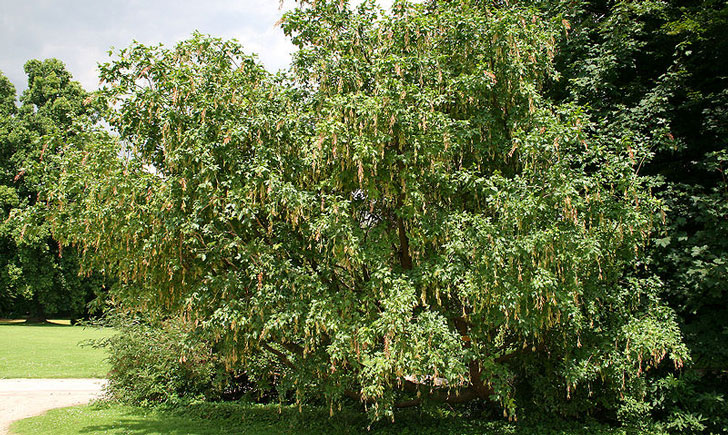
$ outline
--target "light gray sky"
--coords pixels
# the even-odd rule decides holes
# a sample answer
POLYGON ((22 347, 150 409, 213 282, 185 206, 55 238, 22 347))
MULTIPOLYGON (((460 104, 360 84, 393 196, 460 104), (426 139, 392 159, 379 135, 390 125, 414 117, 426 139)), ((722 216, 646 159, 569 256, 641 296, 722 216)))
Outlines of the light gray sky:
MULTIPOLYGON (((5 0, 0 0, 0 70, 12 81, 19 93, 27 87, 23 66, 28 59, 57 58, 64 62, 71 73, 88 91, 98 87, 97 63, 108 61, 108 51, 111 47, 124 48, 134 40, 148 44, 162 43, 169 46, 190 36, 194 30, 220 37, 238 39, 248 53, 256 53, 267 69, 274 71, 288 66, 293 47, 276 24, 284 11, 294 7, 292 0, 286 0, 280 10, 280 0, 5 0)), ((391 0, 383 0, 378 3, 386 8, 391 4, 391 0)))

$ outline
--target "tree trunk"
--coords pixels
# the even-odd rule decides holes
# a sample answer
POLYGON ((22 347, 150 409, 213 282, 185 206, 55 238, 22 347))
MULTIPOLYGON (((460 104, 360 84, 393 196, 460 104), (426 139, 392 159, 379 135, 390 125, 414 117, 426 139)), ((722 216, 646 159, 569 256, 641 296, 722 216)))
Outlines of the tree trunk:
POLYGON ((45 311, 42 306, 37 299, 37 295, 34 295, 32 305, 29 310, 29 314, 26 320, 26 323, 31 323, 35 324, 42 323, 46 323, 47 319, 45 311))

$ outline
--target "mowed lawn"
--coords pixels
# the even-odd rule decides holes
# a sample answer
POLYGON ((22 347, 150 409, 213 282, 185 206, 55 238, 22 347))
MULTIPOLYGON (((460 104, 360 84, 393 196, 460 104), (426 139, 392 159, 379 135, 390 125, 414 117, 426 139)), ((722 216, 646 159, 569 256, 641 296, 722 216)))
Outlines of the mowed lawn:
POLYGON ((142 434, 146 435, 179 434, 215 434, 236 433, 277 434, 287 432, 284 426, 278 421, 255 420, 246 422, 240 417, 226 417, 211 416, 207 419, 162 411, 156 409, 136 407, 110 403, 98 403, 96 404, 51 410, 40 416, 17 421, 11 425, 11 433, 21 435, 45 435, 49 433, 56 435, 87 434, 142 434))
POLYGON ((553 424, 520 424, 476 418, 472 419, 444 416, 436 417, 424 414, 418 410, 407 410, 398 412, 394 423, 386 419, 372 424, 362 412, 355 410, 345 410, 330 418, 328 408, 305 408, 301 414, 296 407, 288 406, 247 404, 239 403, 198 403, 175 409, 134 407, 111 403, 102 403, 52 410, 43 415, 15 422, 11 426, 11 433, 19 435, 81 435, 104 434, 173 435, 192 434, 196 435, 231 434, 309 434, 314 435, 343 434, 420 435, 499 435, 508 434, 531 435, 580 435, 585 434, 622 435, 638 433, 658 434, 662 432, 650 430, 642 431, 607 427, 595 423, 561 422, 553 424))
POLYGON ((79 345, 83 342, 108 336, 113 330, 58 324, 32 324, 0 322, 0 379, 15 378, 105 378, 109 369, 105 359, 105 350, 79 345))

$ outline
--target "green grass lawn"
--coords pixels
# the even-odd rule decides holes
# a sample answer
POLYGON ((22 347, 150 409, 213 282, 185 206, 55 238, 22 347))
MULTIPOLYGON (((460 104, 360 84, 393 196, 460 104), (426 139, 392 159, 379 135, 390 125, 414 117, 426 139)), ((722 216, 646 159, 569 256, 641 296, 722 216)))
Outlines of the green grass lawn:
MULTIPOLYGON (((360 433, 420 435, 431 434, 507 434, 545 435, 552 434, 574 435, 587 433, 592 434, 633 434, 641 431, 606 427, 601 425, 566 422, 531 425, 518 424, 482 419, 469 420, 450 416, 433 417, 416 410, 398 412, 396 422, 382 421, 375 423, 367 432, 368 420, 363 413, 353 410, 335 414, 333 418, 329 418, 328 409, 309 409, 299 413, 296 408, 236 403, 196 404, 177 409, 163 408, 142 408, 109 403, 98 403, 90 405, 52 410, 43 415, 15 422, 11 427, 11 433, 20 435, 49 434, 60 435, 83 434, 142 434, 146 435, 165 434, 338 434, 360 433)), ((642 433, 658 433, 652 429, 642 433)))
POLYGON ((1 322, 0 327, 0 378, 105 378, 108 371, 104 350, 78 346, 85 340, 101 338, 110 334, 110 330, 58 324, 30 324, 7 322, 1 322))
POLYGON ((57 435, 70 434, 195 434, 235 433, 242 433, 240 421, 212 420, 207 421, 200 419, 187 418, 177 415, 172 415, 156 410, 117 405, 98 404, 98 405, 81 406, 51 410, 40 416, 18 421, 11 425, 11 434, 47 434, 52 433, 57 435))

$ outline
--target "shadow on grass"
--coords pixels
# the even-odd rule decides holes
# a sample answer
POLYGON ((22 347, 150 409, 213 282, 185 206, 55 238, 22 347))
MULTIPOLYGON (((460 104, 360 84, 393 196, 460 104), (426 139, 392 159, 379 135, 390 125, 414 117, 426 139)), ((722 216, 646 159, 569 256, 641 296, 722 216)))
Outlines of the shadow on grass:
MULTIPOLYGON (((302 414, 290 407, 267 406, 238 403, 197 403, 176 407, 158 407, 154 408, 124 407, 112 419, 92 418, 86 419, 89 423, 77 428, 78 433, 88 434, 105 433, 119 433, 139 435, 158 434, 188 434, 192 435, 233 434, 288 434, 359 433, 366 428, 366 418, 348 419, 344 422, 328 418, 328 413, 304 410, 302 414)), ((90 406, 91 413, 117 409, 117 405, 102 403, 90 406)))
POLYGON ((177 407, 151 408, 125 407, 101 403, 91 407, 91 415, 85 420, 89 423, 77 427, 78 433, 88 434, 97 433, 120 433, 138 435, 165 434, 189 434, 196 435, 219 434, 350 434, 363 433, 386 434, 566 434, 572 435, 586 433, 606 434, 625 433, 619 430, 593 423, 587 424, 567 422, 530 425, 516 424, 479 418, 466 418, 454 416, 434 416, 418 410, 408 410, 397 413, 397 419, 393 422, 386 420, 370 424, 366 415, 355 409, 345 409, 330 418, 328 409, 318 408, 304 408, 301 413, 295 408, 287 406, 245 404, 241 403, 201 403, 177 407), (103 413, 105 409, 115 410, 113 418, 95 418, 94 411, 103 413))

